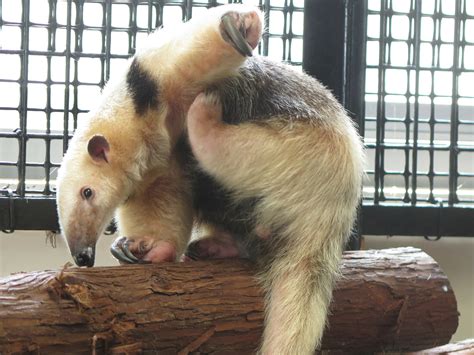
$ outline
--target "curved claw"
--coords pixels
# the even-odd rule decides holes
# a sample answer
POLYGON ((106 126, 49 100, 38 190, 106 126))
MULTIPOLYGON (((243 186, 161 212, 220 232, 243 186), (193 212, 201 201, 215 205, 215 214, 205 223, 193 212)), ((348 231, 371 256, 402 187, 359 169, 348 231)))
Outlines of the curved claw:
POLYGON ((228 38, 233 46, 238 52, 244 56, 252 56, 252 48, 247 42, 245 38, 245 29, 242 25, 238 30, 237 28, 234 17, 229 13, 222 16, 221 20, 222 20, 223 29, 228 38))
POLYGON ((125 255, 131 260, 132 260, 136 263, 140 262, 140 258, 139 260, 129 249, 129 242, 127 239, 126 241, 122 243, 122 250, 125 255))
POLYGON ((122 262, 132 264, 140 262, 140 260, 133 255, 128 248, 128 244, 127 237, 121 237, 116 239, 113 243, 110 248, 110 251, 115 258, 122 262))

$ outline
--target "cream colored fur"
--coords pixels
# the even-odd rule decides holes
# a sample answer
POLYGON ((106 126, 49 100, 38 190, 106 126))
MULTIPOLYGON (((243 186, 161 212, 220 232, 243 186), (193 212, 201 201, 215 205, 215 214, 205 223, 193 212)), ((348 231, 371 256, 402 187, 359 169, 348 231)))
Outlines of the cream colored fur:
POLYGON ((259 224, 273 230, 282 230, 285 241, 280 247, 270 264, 264 266, 260 279, 267 292, 266 326, 261 350, 261 354, 311 354, 318 345, 323 334, 334 281, 337 276, 342 249, 351 231, 360 195, 363 159, 362 146, 354 128, 346 117, 324 117, 324 125, 312 126, 307 124, 288 126, 283 118, 275 117, 266 127, 253 123, 244 123, 236 126, 223 124, 219 102, 215 97, 202 94, 198 97, 188 113, 188 124, 190 140, 195 155, 202 166, 227 188, 237 191, 236 196, 243 198, 257 194, 265 196, 258 208, 259 224))
MULTIPOLYGON (((222 123, 219 103, 215 98, 201 95, 192 105, 187 126, 193 151, 204 170, 216 178, 224 186, 236 191, 234 198, 243 199, 257 194, 264 196, 257 209, 258 227, 267 237, 268 231, 281 230, 280 240, 275 240, 274 254, 261 270, 260 279, 267 293, 265 330, 260 352, 264 354, 311 354, 319 344, 325 325, 327 312, 343 246, 350 233, 358 202, 362 171, 362 152, 359 138, 343 113, 328 112, 321 125, 298 123, 288 126, 284 117, 273 117, 265 126, 251 123, 229 126, 222 123)), ((132 100, 126 89, 125 73, 108 85, 99 104, 87 121, 75 134, 58 175, 58 209, 61 227, 71 249, 94 244, 116 210, 121 234, 138 239, 146 237, 150 248, 158 241, 168 241, 174 245, 178 256, 184 251, 192 230, 191 188, 187 183, 173 149, 177 139, 186 128, 186 113, 198 94, 209 85, 221 78, 232 76, 245 59, 223 40, 218 30, 220 16, 231 8, 223 7, 210 11, 203 21, 191 22, 171 31, 159 31, 150 37, 149 44, 135 56, 160 87, 159 108, 150 110, 142 117, 137 117, 132 100), (109 163, 91 160, 87 150, 87 142, 95 133, 106 137, 110 145, 109 163), (85 186, 93 187, 96 196, 90 201, 82 200, 80 190, 85 186)), ((245 11, 237 5, 235 11, 245 11)))
POLYGON ((132 238, 146 236, 156 240, 168 240, 176 246, 178 256, 183 252, 188 242, 192 225, 192 218, 189 186, 184 181, 172 150, 176 140, 185 128, 186 113, 195 96, 210 83, 222 77, 232 75, 245 59, 228 43, 223 40, 219 31, 219 20, 222 14, 231 10, 250 11, 254 17, 259 15, 253 9, 240 6, 227 6, 209 10, 209 16, 200 21, 191 21, 178 28, 163 29, 150 36, 146 44, 136 55, 140 64, 160 85, 159 110, 150 110, 145 117, 138 117, 126 85, 126 71, 115 77, 106 87, 98 105, 75 133, 58 175, 58 211, 62 230, 70 246, 92 244, 97 240, 116 210, 120 233, 132 238), (110 164, 94 162, 87 153, 87 143, 94 134, 102 134, 110 143, 110 164), (97 192, 93 201, 83 201, 80 197, 80 189, 84 186, 90 186, 97 192))

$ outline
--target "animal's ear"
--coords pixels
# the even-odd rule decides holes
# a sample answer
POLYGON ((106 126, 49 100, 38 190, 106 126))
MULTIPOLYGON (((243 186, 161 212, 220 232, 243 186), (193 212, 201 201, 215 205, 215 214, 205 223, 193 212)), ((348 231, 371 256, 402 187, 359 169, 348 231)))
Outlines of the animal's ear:
POLYGON ((104 161, 108 163, 109 144, 107 140, 104 136, 100 135, 95 135, 89 139, 87 150, 92 159, 98 162, 104 161))

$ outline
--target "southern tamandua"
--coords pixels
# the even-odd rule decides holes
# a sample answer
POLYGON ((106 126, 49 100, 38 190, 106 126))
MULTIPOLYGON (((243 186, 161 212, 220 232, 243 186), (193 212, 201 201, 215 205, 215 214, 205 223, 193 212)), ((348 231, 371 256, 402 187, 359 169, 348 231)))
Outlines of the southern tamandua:
POLYGON ((121 262, 160 261, 177 260, 185 252, 187 259, 244 256, 256 261, 262 285, 266 291, 266 314, 264 334, 259 351, 263 354, 311 354, 320 343, 341 254, 352 227, 360 195, 363 153, 360 139, 351 121, 335 98, 316 80, 287 66, 251 54, 258 44, 262 33, 262 19, 260 11, 240 5, 212 8, 202 20, 192 20, 177 28, 159 30, 148 38, 147 45, 132 58, 126 71, 108 83, 97 107, 91 111, 88 120, 76 131, 58 174, 57 196, 60 225, 74 259, 79 266, 93 266, 96 241, 115 213, 121 235, 111 248, 113 253, 121 262), (201 238, 188 245, 193 225, 203 232, 201 238))

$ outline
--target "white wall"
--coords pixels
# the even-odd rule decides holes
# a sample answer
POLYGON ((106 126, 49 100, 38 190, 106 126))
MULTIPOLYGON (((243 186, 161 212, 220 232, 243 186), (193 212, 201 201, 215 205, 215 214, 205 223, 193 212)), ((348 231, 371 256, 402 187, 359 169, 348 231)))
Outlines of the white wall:
MULTIPOLYGON (((56 239, 56 248, 52 247, 51 243, 47 241, 46 233, 42 231, 20 231, 13 234, 0 233, 0 276, 5 276, 13 272, 43 270, 46 269, 57 269, 62 267, 68 262, 73 262, 66 244, 62 237, 59 234, 56 239)), ((103 235, 99 241, 97 247, 96 266, 107 266, 118 265, 118 263, 109 252, 109 246, 117 236, 111 236, 103 235)))
MULTIPOLYGON (((452 341, 457 341, 469 338, 474 338, 474 238, 443 238, 439 241, 435 242, 426 241, 425 239, 416 237, 395 237, 389 238, 381 236, 367 236, 364 240, 364 249, 376 249, 411 245, 422 249, 438 261, 444 271, 448 276, 457 298, 459 310, 461 314, 459 327, 452 341)), ((57 246, 54 250, 46 241, 46 236, 44 232, 18 232, 12 235, 0 234, 0 276, 6 276, 14 272, 61 268, 67 261, 72 262, 66 245, 62 238, 58 236, 57 241, 57 246)), ((97 249, 96 265, 104 266, 118 264, 108 251, 110 245, 116 236, 104 236, 100 239, 97 249)))

